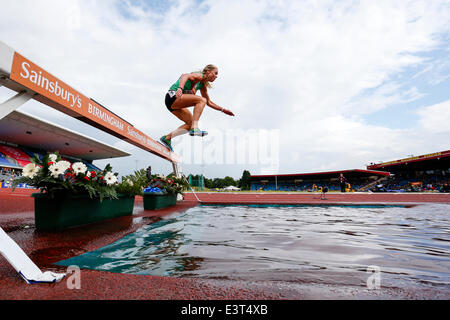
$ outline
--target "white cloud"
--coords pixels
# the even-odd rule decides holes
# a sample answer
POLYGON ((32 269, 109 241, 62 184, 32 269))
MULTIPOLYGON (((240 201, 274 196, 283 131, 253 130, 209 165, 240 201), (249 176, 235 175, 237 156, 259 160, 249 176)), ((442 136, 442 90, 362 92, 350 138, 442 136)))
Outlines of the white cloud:
POLYGON ((450 99, 441 103, 425 107, 421 109, 417 112, 421 118, 419 122, 421 131, 434 134, 436 133, 441 134, 447 139, 450 135, 450 99))
POLYGON ((404 88, 398 82, 389 82, 373 90, 370 94, 353 97, 352 102, 351 100, 347 106, 343 106, 343 110, 347 110, 347 112, 356 115, 362 115, 369 114, 384 109, 390 105, 403 104, 415 101, 425 96, 425 94, 420 92, 416 87, 404 88))
MULTIPOLYGON (((424 70, 440 70, 448 64, 448 57, 434 57, 426 54, 448 44, 450 13, 448 1, 227 1, 174 1, 163 10, 150 10, 151 5, 138 6, 135 1, 71 1, 70 5, 63 1, 39 0, 20 0, 4 4, 0 24, 0 39, 78 90, 101 103, 156 139, 181 124, 166 109, 163 101, 165 92, 181 73, 195 70, 214 62, 219 68, 219 77, 210 92, 211 100, 237 113, 234 119, 210 109, 206 110, 200 124, 206 130, 235 128, 248 129, 280 129, 280 171, 291 172, 360 167, 371 161, 384 160, 403 154, 428 152, 430 144, 416 145, 429 137, 437 141, 432 145, 439 149, 447 143, 444 137, 435 134, 438 117, 434 118, 436 108, 424 107, 416 114, 421 117, 418 128, 411 124, 409 129, 394 129, 367 125, 361 116, 386 108, 393 104, 413 102, 428 95, 414 81, 426 75, 428 82, 440 83, 445 80, 442 72, 433 74, 424 70), (413 82, 404 83, 397 76, 412 66, 417 72, 413 82)), ((210 176, 241 175, 242 166, 231 167, 219 166, 207 169, 210 176)), ((38 112, 38 103, 31 103, 23 108, 30 112, 38 112)), ((77 127, 76 122, 65 121, 71 126, 77 127)), ((55 122, 62 118, 50 115, 55 122)))

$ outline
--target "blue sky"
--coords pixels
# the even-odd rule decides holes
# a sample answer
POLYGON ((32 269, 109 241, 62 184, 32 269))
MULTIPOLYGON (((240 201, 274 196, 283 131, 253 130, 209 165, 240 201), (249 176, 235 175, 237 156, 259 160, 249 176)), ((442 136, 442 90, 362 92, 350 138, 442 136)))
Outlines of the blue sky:
POLYGON ((136 15, 133 12, 133 8, 139 8, 146 12, 151 11, 157 14, 163 14, 175 3, 172 1, 161 1, 143 0, 145 1, 139 0, 132 0, 128 1, 121 1, 115 3, 117 7, 120 14, 124 17, 131 20, 136 19, 136 15))
MULTIPOLYGON (((231 176, 238 178, 246 168, 253 174, 268 173, 292 173, 361 168, 371 162, 388 161, 414 154, 425 154, 449 149, 450 117, 450 0, 310 1, 247 1, 219 0, 152 1, 18 0, 3 5, 0 23, 0 39, 33 61, 86 95, 92 97, 156 140, 181 124, 164 106, 164 94, 181 74, 202 68, 211 62, 219 67, 219 77, 209 95, 214 102, 233 111, 237 116, 232 118, 211 109, 205 110, 199 127, 212 133, 202 142, 209 151, 213 147, 224 154, 238 150, 228 150, 225 143, 227 131, 241 132, 240 140, 251 139, 254 132, 264 134, 269 130, 279 143, 257 140, 258 162, 229 163, 204 159, 203 163, 184 163, 184 172, 203 173, 209 177, 231 176), (278 163, 269 169, 262 159, 264 148, 274 150, 278 163)), ((123 174, 150 164, 159 172, 168 173, 172 166, 164 161, 36 102, 29 102, 20 109, 101 140, 132 153, 130 158, 113 160, 110 164, 123 174)), ((184 136, 174 140, 175 150, 188 160, 201 152, 190 137, 184 136)), ((0 98, 6 100, 12 93, 0 87, 0 98)), ((110 161, 98 161, 99 167, 110 161)))
MULTIPOLYGON (((393 129, 397 128, 402 129, 415 127, 420 117, 416 112, 425 106, 436 104, 443 102, 449 99, 450 91, 450 52, 448 48, 449 37, 443 34, 443 39, 439 40, 444 44, 438 48, 420 55, 427 62, 409 67, 402 72, 393 75, 393 78, 406 90, 409 88, 415 88, 419 94, 415 99, 400 103, 392 104, 383 109, 370 114, 363 118, 368 124, 377 125, 383 125, 393 129)), ((375 89, 368 89, 369 95, 375 89)))

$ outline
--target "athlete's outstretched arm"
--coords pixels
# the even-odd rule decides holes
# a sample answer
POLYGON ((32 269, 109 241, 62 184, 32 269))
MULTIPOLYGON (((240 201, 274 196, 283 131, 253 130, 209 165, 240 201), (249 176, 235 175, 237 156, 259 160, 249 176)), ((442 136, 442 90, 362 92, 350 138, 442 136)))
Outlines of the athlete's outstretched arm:
POLYGON ((200 89, 202 97, 204 97, 206 100, 206 104, 210 107, 216 110, 223 112, 228 115, 233 116, 235 115, 229 110, 221 107, 216 104, 210 100, 206 87, 203 87, 200 89))

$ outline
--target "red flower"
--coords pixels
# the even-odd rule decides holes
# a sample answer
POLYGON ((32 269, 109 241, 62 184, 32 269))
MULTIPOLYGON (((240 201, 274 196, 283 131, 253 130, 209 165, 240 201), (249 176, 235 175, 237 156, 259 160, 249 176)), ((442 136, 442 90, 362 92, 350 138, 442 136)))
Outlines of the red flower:
POLYGON ((88 181, 90 181, 89 177, 85 176, 84 175, 84 179, 88 181))
POLYGON ((48 166, 54 165, 56 163, 51 161, 49 163, 48 161, 48 166))
POLYGON ((94 178, 97 176, 96 172, 95 171, 91 171, 91 177, 94 178))

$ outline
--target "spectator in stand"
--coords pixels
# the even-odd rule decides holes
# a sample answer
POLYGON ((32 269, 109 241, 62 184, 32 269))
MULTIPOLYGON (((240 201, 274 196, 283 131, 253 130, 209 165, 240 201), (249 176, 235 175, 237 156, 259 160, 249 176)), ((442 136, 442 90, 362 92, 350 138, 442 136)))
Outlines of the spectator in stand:
POLYGON ((446 193, 450 192, 450 185, 448 183, 444 183, 441 190, 446 193))
POLYGON ((347 180, 341 172, 339 179, 340 186, 341 190, 341 192, 345 193, 346 191, 347 180))

